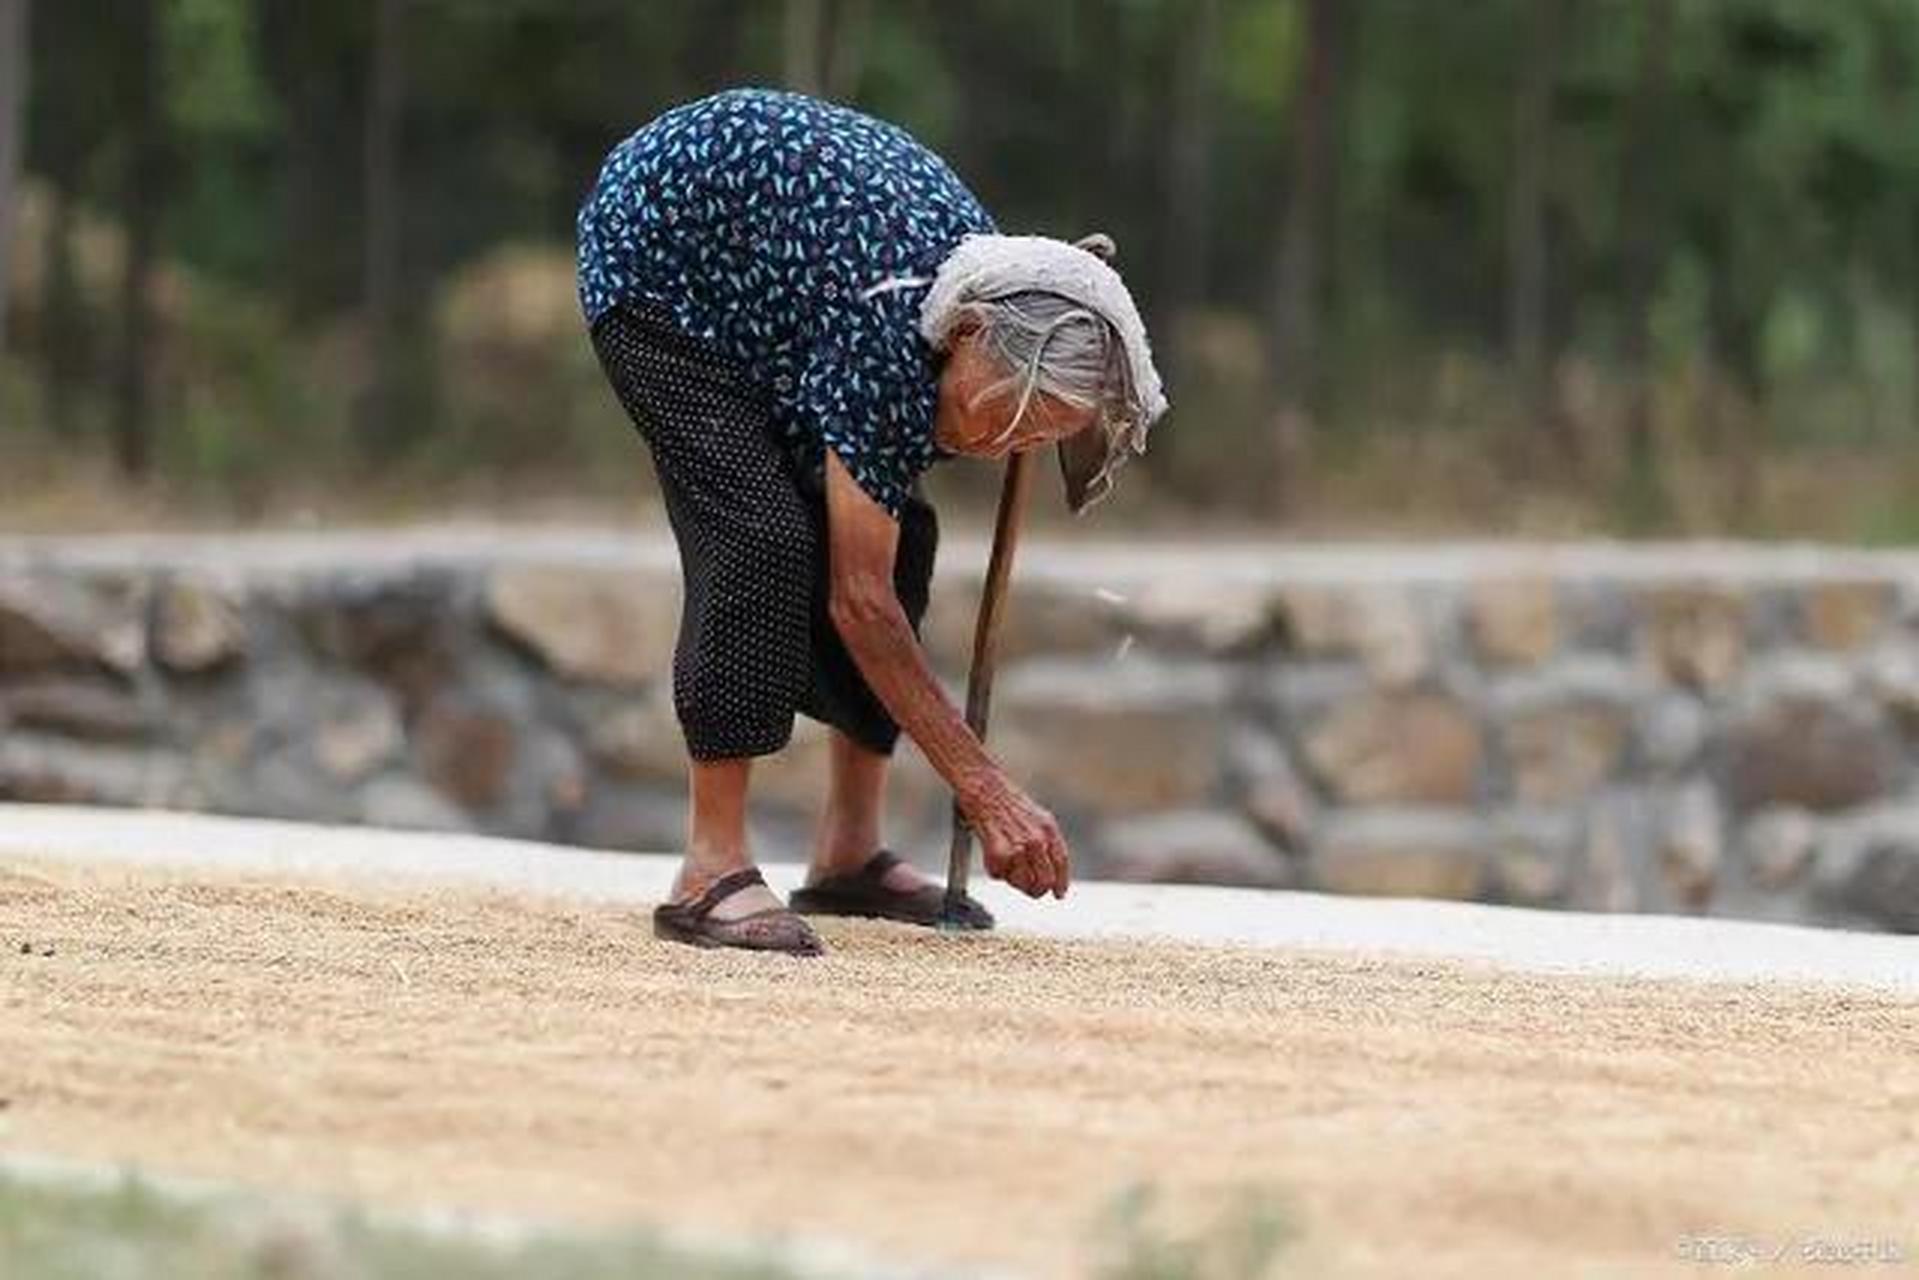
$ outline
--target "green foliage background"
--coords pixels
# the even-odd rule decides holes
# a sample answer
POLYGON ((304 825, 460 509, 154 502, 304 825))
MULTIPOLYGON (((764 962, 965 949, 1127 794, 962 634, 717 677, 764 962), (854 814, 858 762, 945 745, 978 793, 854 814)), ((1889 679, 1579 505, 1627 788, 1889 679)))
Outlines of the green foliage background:
POLYGON ((1919 4, 1902 0, 967 0, 34 0, 26 128, 29 187, 7 360, 0 362, 0 452, 24 475, 31 459, 105 457, 133 120, 121 87, 139 56, 125 12, 139 2, 159 7, 166 182, 140 206, 161 223, 151 420, 160 486, 218 508, 267 513, 291 485, 359 492, 546 491, 629 497, 645 472, 569 311, 572 214, 606 147, 668 105, 732 84, 808 83, 907 126, 951 160, 1009 229, 1112 232, 1170 370, 1176 412, 1144 470, 1141 502, 1176 519, 1261 523, 1906 536, 1919 387, 1919 4), (397 5, 401 105, 394 127, 399 248, 392 337, 371 343, 365 326, 369 108, 379 5, 397 5), (1337 46, 1310 301, 1311 359, 1292 359, 1277 329, 1287 223, 1299 212, 1310 59, 1324 41, 1337 46), (1527 221, 1542 236, 1541 371, 1516 367, 1514 248, 1527 221), (1545 85, 1537 202, 1515 199, 1528 74, 1545 85), (1645 395, 1651 468, 1634 472, 1633 397, 1645 395), (363 393, 382 369, 400 373, 370 422, 363 393))

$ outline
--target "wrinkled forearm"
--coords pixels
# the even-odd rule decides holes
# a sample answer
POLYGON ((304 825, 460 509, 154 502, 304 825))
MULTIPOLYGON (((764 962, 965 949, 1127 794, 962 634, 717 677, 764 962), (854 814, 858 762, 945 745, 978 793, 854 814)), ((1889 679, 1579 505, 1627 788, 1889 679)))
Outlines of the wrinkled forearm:
POLYGON ((896 723, 914 741, 959 798, 972 797, 1001 772, 935 676, 905 614, 888 584, 886 588, 836 591, 830 605, 832 619, 864 677, 896 723))

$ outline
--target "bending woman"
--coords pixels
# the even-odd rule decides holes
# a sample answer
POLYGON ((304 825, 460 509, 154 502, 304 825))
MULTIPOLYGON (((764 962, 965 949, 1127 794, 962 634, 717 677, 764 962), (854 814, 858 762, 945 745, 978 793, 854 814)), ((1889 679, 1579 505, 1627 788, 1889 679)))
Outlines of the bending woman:
MULTIPOLYGON (((937 681, 916 639, 933 568, 938 526, 917 482, 932 463, 957 456, 991 459, 1057 442, 1070 506, 1077 512, 1099 498, 1166 406, 1139 316, 1100 236, 1076 245, 1040 237, 1005 237, 950 168, 901 129, 844 108, 794 94, 739 89, 668 111, 614 148, 578 216, 580 296, 595 348, 613 388, 649 446, 682 560, 685 602, 673 668, 674 703, 690 760, 690 839, 671 901, 654 912, 656 934, 695 944, 820 954, 818 935, 764 885, 746 842, 750 762, 787 744, 797 712, 832 726, 831 781, 797 911, 873 915, 930 925, 939 918, 942 891, 882 846, 881 823, 887 764, 902 727, 951 787, 992 875, 1035 897, 1067 892, 1071 856, 1055 819, 992 760, 937 681)), ((992 924, 983 907, 968 903, 976 926, 992 924)))

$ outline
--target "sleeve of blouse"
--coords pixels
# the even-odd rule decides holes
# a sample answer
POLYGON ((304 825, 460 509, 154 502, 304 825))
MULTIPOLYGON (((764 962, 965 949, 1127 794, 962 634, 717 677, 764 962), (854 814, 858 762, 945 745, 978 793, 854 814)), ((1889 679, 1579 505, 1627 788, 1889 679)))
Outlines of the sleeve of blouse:
POLYGON ((935 394, 930 394, 915 335, 908 332, 904 341, 894 332, 899 326, 854 323, 846 310, 824 317, 798 386, 798 411, 814 425, 823 444, 837 453, 860 488, 897 520, 913 484, 929 457, 935 394))

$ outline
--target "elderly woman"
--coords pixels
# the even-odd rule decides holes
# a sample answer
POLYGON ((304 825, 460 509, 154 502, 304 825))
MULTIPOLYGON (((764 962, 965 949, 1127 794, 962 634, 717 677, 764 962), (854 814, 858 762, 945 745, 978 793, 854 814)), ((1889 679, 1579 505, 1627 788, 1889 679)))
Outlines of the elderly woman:
MULTIPOLYGON (((1038 237, 1004 237, 952 170, 898 127, 798 94, 742 89, 670 110, 614 148, 578 217, 580 295, 598 358, 651 452, 682 561, 685 599, 673 670, 674 703, 690 759, 690 839, 671 901, 654 912, 656 935, 698 945, 821 954, 821 941, 799 913, 869 915, 931 925, 940 918, 941 891, 884 847, 881 830, 887 762, 902 727, 951 786, 990 873, 1034 897, 1067 892, 1071 857, 1055 819, 996 765, 943 690, 918 644, 938 532, 917 480, 932 463, 957 456, 993 459, 1058 441, 1069 503, 1076 511, 1101 496, 1165 405, 1138 314, 1099 236, 1081 247, 1038 237), (787 744, 796 711, 832 726, 831 775, 806 885, 783 907, 753 866, 745 822, 751 761, 787 744)), ((984 908, 968 902, 974 926, 991 926, 984 908)))

